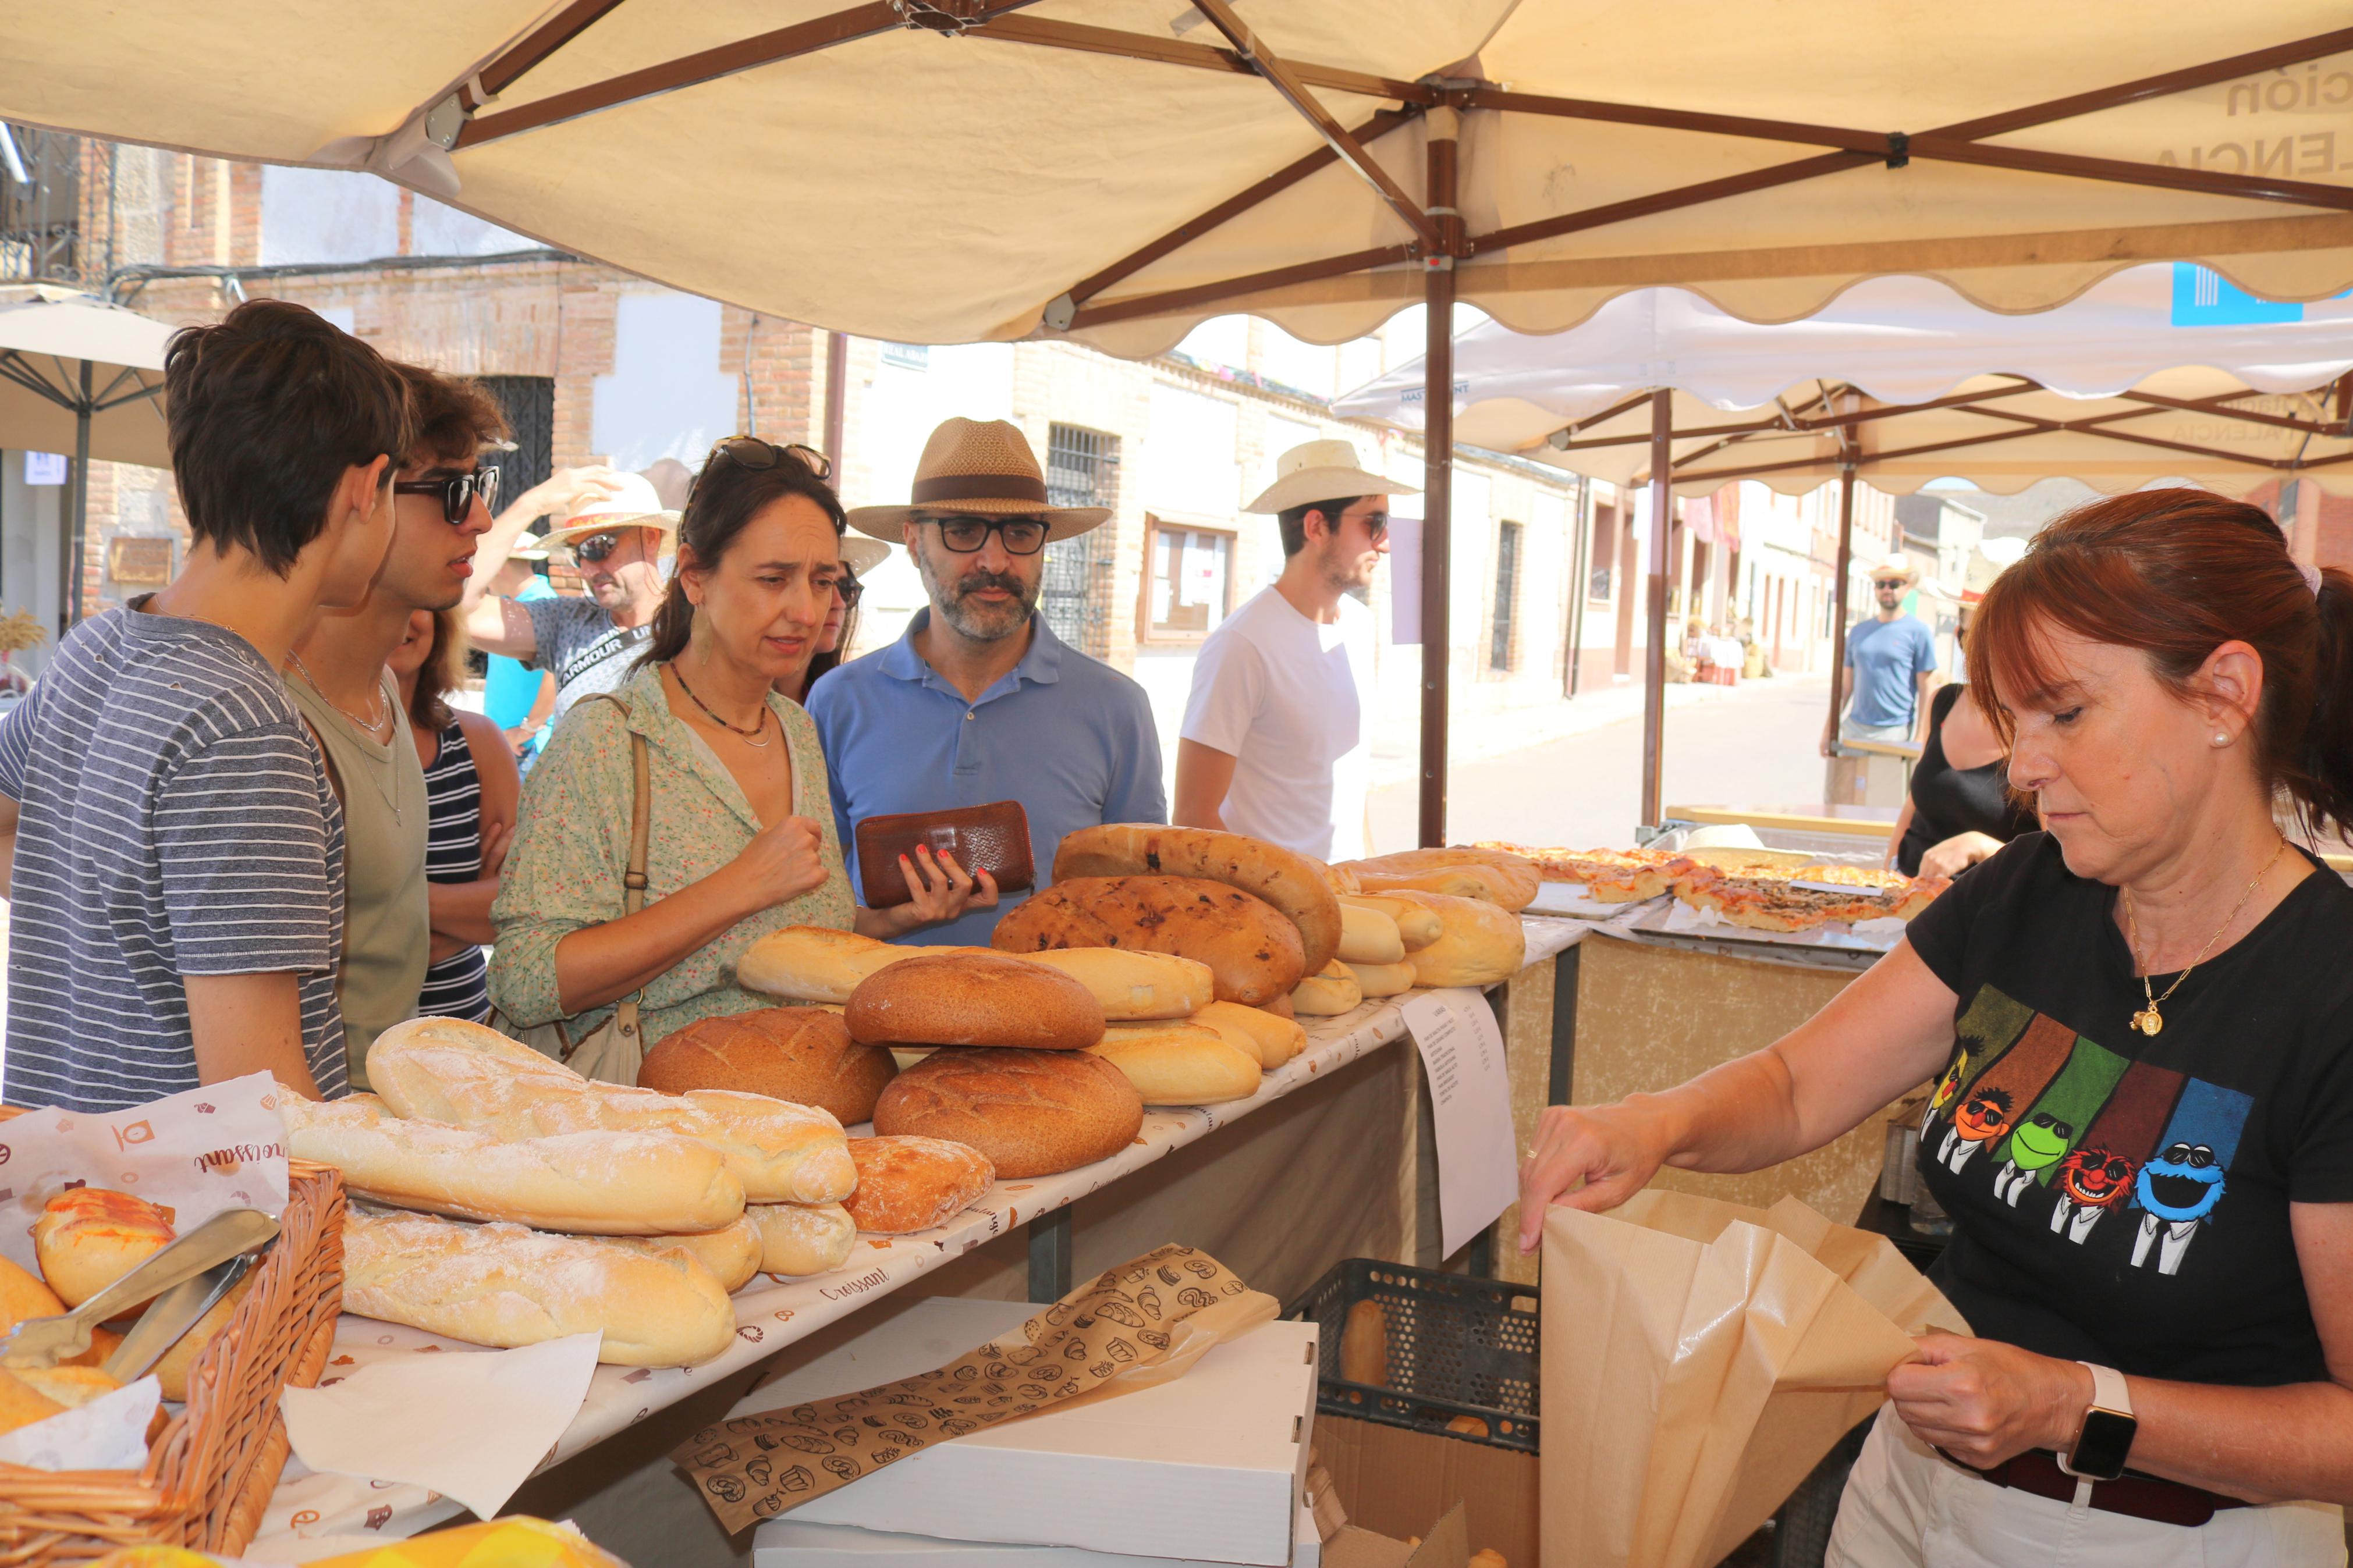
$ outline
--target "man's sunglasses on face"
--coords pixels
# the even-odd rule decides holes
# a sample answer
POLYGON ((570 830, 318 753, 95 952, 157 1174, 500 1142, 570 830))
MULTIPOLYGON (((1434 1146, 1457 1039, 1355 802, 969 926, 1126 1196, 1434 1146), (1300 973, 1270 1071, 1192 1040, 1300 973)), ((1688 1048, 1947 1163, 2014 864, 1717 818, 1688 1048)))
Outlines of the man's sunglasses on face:
POLYGON ((997 518, 960 515, 921 520, 936 523, 944 544, 948 550, 961 553, 977 552, 992 531, 998 534, 1006 552, 1011 555, 1027 555, 1038 552, 1046 542, 1048 524, 1040 519, 1014 517, 997 518))
POLYGON ((575 542, 571 551, 577 562, 586 564, 601 563, 613 555, 619 547, 623 534, 620 531, 615 531, 590 535, 575 542))
POLYGON ((1875 589, 1883 591, 1901 589, 1905 586, 1904 579, 1875 579, 1873 584, 1875 589))
POLYGON ((444 521, 455 526, 464 523, 470 515, 474 500, 479 498, 486 510, 495 511, 501 471, 495 468, 484 468, 437 479, 395 482, 393 489, 396 494, 432 495, 441 498, 444 521))

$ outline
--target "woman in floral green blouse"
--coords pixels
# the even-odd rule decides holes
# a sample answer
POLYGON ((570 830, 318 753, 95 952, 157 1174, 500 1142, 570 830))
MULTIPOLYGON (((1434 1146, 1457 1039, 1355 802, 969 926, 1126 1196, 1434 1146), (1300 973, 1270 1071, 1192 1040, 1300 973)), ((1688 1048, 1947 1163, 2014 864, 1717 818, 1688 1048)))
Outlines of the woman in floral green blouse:
POLYGON ((798 676, 812 658, 840 565, 843 515, 819 454, 738 436, 712 449, 681 518, 679 562, 645 657, 612 701, 582 701, 564 719, 526 784, 516 836, 491 916, 499 935, 488 975, 492 999, 507 1021, 521 1028, 563 1019, 575 1039, 599 1026, 621 997, 638 992, 643 1039, 650 1043, 691 1021, 774 1005, 733 984, 734 961, 756 939, 789 925, 818 925, 888 937, 994 903, 997 891, 984 869, 976 880, 946 857, 904 867, 913 900, 883 911, 856 907, 847 880, 816 729, 804 710, 771 689, 781 679, 798 676), (646 906, 634 916, 623 912, 632 802, 631 732, 649 741, 650 823, 646 906))

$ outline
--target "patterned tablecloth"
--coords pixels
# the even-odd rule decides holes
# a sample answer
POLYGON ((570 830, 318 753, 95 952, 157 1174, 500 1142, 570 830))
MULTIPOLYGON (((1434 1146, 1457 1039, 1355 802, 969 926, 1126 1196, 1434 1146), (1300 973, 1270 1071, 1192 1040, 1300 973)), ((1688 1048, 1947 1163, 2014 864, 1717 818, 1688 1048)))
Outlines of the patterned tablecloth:
MULTIPOLYGON (((1342 1016, 1307 1021, 1308 1051, 1265 1076, 1259 1092, 1246 1100, 1201 1108, 1148 1110, 1136 1140, 1118 1155, 1060 1175, 997 1184, 981 1200, 943 1226, 906 1237, 860 1237, 850 1262, 832 1273, 792 1280, 763 1274, 736 1293, 737 1342, 726 1353, 698 1367, 677 1369, 598 1367, 581 1411, 540 1468, 571 1458, 701 1389, 753 1365, 792 1342, 1029 1221, 1074 1202, 1407 1035, 1394 998, 1366 1004, 1342 1016)), ((459 1505, 423 1488, 311 1472, 291 1458, 248 1557, 258 1563, 291 1563, 351 1545, 416 1534, 464 1511, 459 1505)), ((464 1352, 478 1348, 412 1329, 345 1314, 323 1384, 373 1362, 419 1352, 464 1352)), ((1525 919, 1530 964, 1551 957, 1584 939, 1588 922, 1565 919, 1525 919)))

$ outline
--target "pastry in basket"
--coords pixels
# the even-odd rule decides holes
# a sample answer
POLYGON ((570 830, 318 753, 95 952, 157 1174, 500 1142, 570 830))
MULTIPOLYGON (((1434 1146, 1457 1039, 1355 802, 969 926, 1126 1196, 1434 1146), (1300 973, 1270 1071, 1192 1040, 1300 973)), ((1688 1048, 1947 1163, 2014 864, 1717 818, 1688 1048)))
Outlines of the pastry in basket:
POLYGON ((35 1255, 49 1287, 69 1309, 79 1306, 175 1238, 174 1211, 119 1191, 85 1186, 69 1189, 49 1199, 32 1228, 35 1255))

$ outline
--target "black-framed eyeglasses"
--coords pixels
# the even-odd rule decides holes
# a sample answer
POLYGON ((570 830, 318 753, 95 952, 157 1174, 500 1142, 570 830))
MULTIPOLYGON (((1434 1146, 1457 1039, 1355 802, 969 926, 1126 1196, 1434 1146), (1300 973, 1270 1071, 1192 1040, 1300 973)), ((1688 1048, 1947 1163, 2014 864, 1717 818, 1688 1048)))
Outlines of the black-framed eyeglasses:
POLYGON ((712 463, 723 458, 747 471, 765 471, 789 461, 797 463, 818 479, 829 479, 831 469, 829 458, 815 448, 797 443, 776 444, 755 436, 739 435, 721 440, 712 447, 688 494, 691 500, 693 489, 709 471, 712 463))
POLYGON ((482 468, 468 472, 438 479, 395 482, 393 489, 396 494, 432 495, 441 498, 444 521, 453 525, 462 524, 470 515, 474 500, 479 498, 486 510, 495 511, 501 471, 496 468, 482 468))
POLYGON ((1049 526, 1042 519, 1018 517, 990 517, 955 515, 917 520, 937 524, 944 546, 957 553, 973 553, 982 549, 990 532, 997 532, 1008 554, 1021 556, 1037 553, 1046 542, 1049 526))

